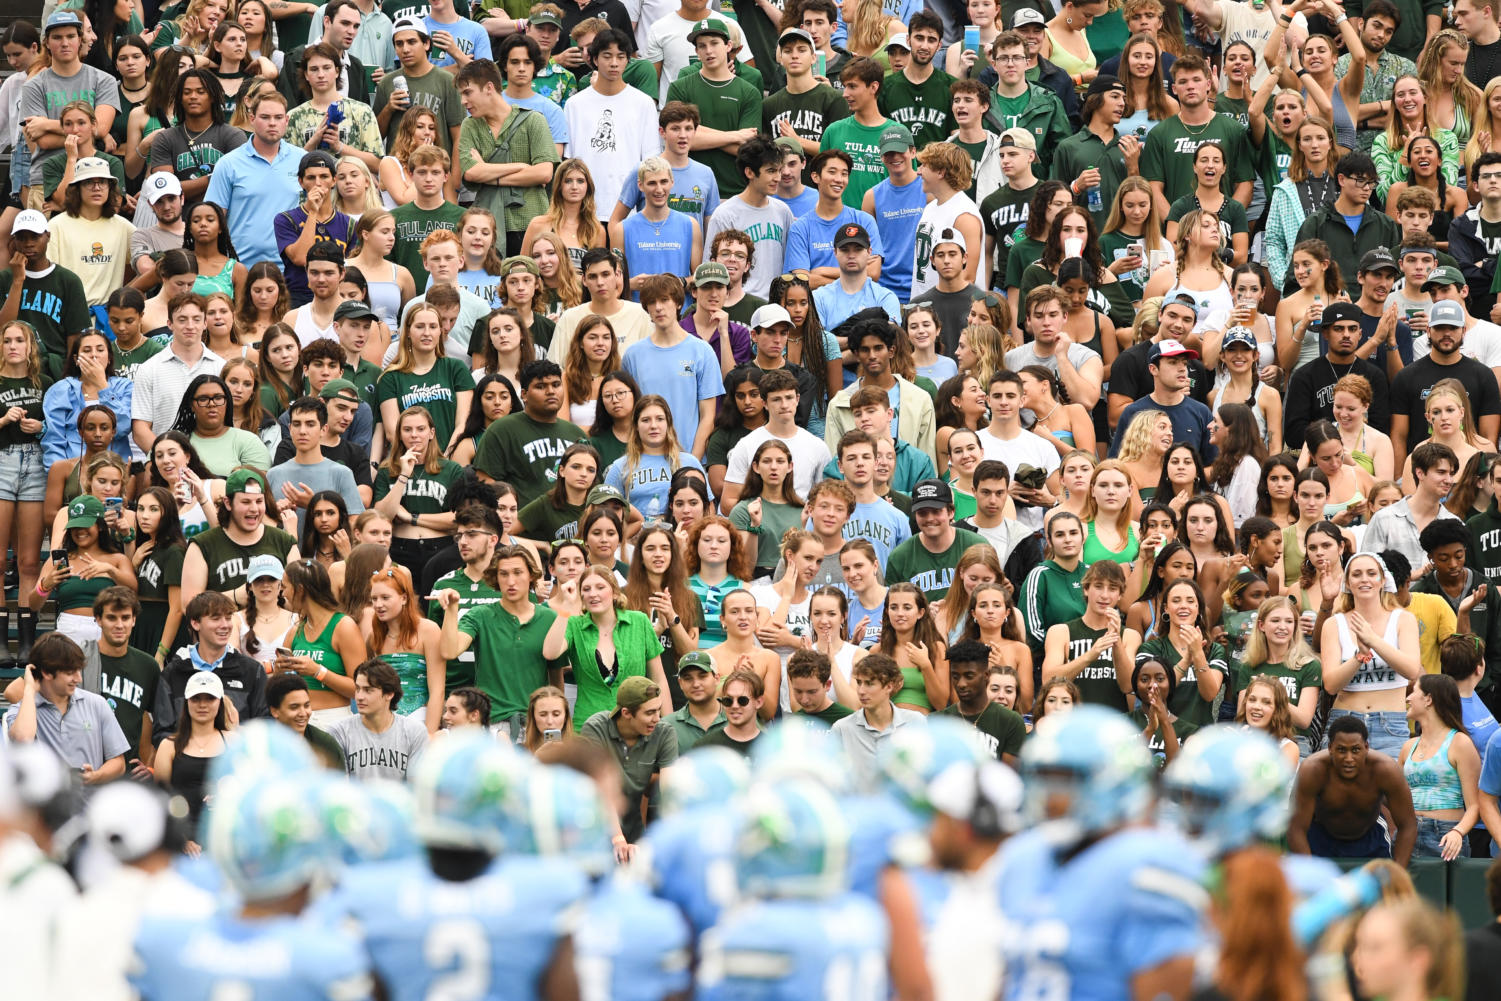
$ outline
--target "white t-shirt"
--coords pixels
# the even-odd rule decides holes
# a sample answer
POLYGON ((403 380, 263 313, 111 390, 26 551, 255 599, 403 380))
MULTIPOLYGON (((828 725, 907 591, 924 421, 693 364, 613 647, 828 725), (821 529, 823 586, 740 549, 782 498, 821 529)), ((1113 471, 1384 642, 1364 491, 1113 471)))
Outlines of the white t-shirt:
MULTIPOLYGON (((646 157, 661 153, 657 105, 646 95, 628 84, 623 91, 613 96, 601 95, 592 85, 570 96, 564 110, 570 139, 566 147, 567 157, 582 159, 590 169, 598 192, 609 193, 621 191, 626 179, 646 157)), ((601 222, 607 221, 614 209, 614 197, 596 197, 597 214, 601 222)))
POLYGON ((964 215, 972 215, 983 224, 983 218, 977 205, 967 194, 961 192, 952 196, 945 202, 929 201, 924 208, 915 234, 912 274, 911 300, 937 286, 937 271, 931 266, 931 255, 938 233, 947 228, 953 228, 957 219, 964 215))
MULTIPOLYGON (((785 626, 795 636, 800 638, 811 634, 810 613, 811 592, 802 602, 790 605, 785 626)), ((774 616, 782 601, 771 580, 764 580, 751 585, 746 589, 753 595, 758 609, 765 609, 774 616)), ((783 675, 779 699, 780 707, 784 713, 791 713, 790 682, 786 675, 786 665, 795 648, 778 646, 769 648, 778 654, 781 662, 783 675)))
MULTIPOLYGON (((1501 367, 1501 327, 1488 321, 1478 319, 1473 321, 1473 326, 1466 330, 1460 348, 1461 355, 1478 361, 1490 368, 1501 367)), ((1429 337, 1425 334, 1414 337, 1413 344, 1413 355, 1414 359, 1426 356, 1430 350, 1429 337)))
MULTIPOLYGON (((638 25, 636 36, 645 39, 642 49, 642 58, 654 63, 660 63, 659 106, 665 105, 669 88, 682 69, 690 64, 696 54, 694 44, 686 39, 697 22, 684 19, 674 10, 657 18, 646 32, 638 25)), ((751 58, 749 47, 742 44, 738 56, 739 61, 746 62, 751 58)), ((728 20, 735 20, 732 14, 716 10, 711 16, 728 20)))
MULTIPOLYGON (((825 468, 832 457, 825 442, 804 428, 799 428, 791 439, 779 439, 787 445, 792 453, 794 484, 799 495, 806 498, 814 485, 823 478, 825 468)), ((728 452, 725 483, 744 484, 756 451, 762 443, 773 437, 767 425, 749 433, 728 452)))
MULTIPOLYGON (((1024 464, 1043 469, 1050 475, 1061 466, 1060 457, 1055 447, 1040 436, 1028 431, 1023 431, 1015 438, 1003 441, 987 428, 979 429, 978 436, 982 446, 984 459, 1002 461, 1014 478, 1019 467, 1024 464)), ((1036 531, 1043 527, 1044 512, 1040 507, 1017 505, 1017 520, 1036 531)))

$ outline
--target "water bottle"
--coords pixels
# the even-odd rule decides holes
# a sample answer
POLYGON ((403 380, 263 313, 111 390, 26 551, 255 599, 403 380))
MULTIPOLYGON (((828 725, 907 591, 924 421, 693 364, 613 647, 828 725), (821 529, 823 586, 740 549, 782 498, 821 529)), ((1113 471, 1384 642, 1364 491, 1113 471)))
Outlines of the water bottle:
MULTIPOLYGON (((1092 214, 1103 212, 1103 202, 1101 186, 1097 184, 1088 188, 1087 197, 1087 205, 1088 211, 1092 214)), ((1096 169, 1092 164, 1089 169, 1096 169)))

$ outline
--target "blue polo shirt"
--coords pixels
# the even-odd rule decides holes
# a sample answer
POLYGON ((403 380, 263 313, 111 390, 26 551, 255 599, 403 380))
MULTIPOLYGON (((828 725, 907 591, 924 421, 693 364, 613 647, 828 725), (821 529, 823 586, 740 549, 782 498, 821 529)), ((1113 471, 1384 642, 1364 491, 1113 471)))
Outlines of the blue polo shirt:
POLYGON ((239 262, 248 267, 266 260, 280 266, 281 262, 272 220, 280 213, 297 207, 303 194, 297 179, 298 166, 306 151, 283 140, 274 159, 269 160, 257 151, 252 139, 220 159, 211 176, 205 199, 224 208, 228 217, 230 234, 239 262))

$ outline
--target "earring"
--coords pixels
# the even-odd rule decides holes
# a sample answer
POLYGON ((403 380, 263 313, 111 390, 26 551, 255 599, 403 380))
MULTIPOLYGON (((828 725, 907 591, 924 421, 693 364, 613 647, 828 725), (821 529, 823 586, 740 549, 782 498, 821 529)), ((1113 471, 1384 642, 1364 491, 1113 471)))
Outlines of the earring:
POLYGON ((1073 18, 1070 16, 1066 16, 1066 24, 1071 26, 1073 23, 1073 18))

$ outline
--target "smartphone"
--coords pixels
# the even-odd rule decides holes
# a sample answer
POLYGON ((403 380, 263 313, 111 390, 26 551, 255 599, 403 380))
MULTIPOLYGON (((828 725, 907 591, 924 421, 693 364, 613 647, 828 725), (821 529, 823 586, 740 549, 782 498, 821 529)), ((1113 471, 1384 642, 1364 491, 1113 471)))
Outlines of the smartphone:
POLYGON ((58 553, 54 558, 54 565, 58 571, 67 571, 69 568, 69 561, 68 554, 64 551, 58 553))
POLYGON ((293 652, 291 649, 283 647, 278 647, 275 649, 276 657, 281 658, 290 657, 294 656, 293 652))
POLYGON ((1125 250, 1127 257, 1143 258, 1145 254, 1144 244, 1138 242, 1128 243, 1125 250))
POLYGON ((980 28, 976 25, 966 25, 964 31, 964 50, 967 51, 978 53, 980 44, 980 28))
POLYGON ((107 512, 112 511, 119 513, 123 508, 125 500, 121 497, 105 498, 105 506, 107 512))
POLYGON ((562 731, 559 729, 547 729, 543 731, 543 738, 544 742, 558 742, 562 740, 562 731))

